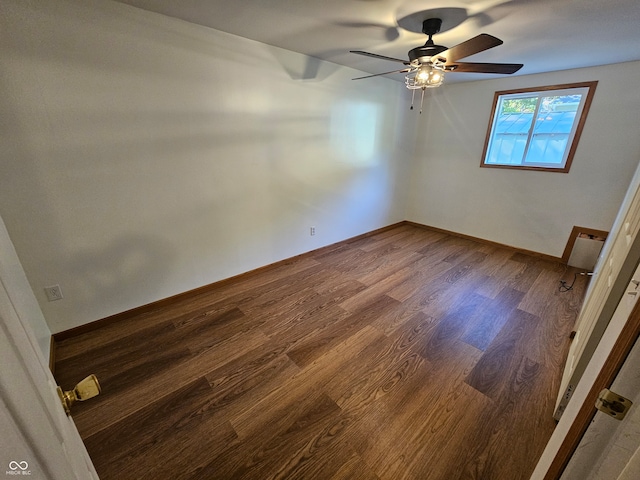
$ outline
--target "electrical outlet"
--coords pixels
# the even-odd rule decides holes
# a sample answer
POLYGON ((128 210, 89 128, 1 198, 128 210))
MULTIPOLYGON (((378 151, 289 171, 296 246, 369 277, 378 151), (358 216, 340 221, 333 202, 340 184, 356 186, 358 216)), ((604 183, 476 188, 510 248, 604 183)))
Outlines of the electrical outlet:
POLYGON ((310 235, 313 236, 316 234, 316 228, 315 226, 311 226, 310 229, 310 235))
POLYGON ((61 289, 59 285, 52 285, 54 286, 44 287, 44 288, 48 301, 53 301, 60 300, 64 297, 63 296, 61 289))

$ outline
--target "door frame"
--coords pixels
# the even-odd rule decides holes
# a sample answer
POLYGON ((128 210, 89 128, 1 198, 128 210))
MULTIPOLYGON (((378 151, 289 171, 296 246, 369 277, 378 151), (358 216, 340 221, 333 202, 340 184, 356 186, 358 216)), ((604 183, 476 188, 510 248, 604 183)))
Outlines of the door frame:
POLYGON ((8 433, 0 442, 3 447, 0 468, 5 467, 9 475, 31 475, 35 478, 45 478, 53 480, 88 479, 99 479, 97 474, 72 418, 65 413, 56 389, 56 383, 35 334, 35 317, 39 317, 44 325, 44 318, 3 222, 0 216, 0 356, 2 368, 0 372, 0 421, 8 433), (16 457, 5 458, 10 454, 16 457))
MULTIPOLYGON (((601 390, 610 387, 615 379, 640 335, 640 302, 637 302, 617 337, 616 341, 608 353, 606 360, 597 375, 571 423, 554 456, 544 475, 543 480, 559 480, 596 413, 595 403, 601 390)), ((574 393, 574 400, 578 399, 574 393)), ((550 441, 547 448, 551 445, 550 441)))

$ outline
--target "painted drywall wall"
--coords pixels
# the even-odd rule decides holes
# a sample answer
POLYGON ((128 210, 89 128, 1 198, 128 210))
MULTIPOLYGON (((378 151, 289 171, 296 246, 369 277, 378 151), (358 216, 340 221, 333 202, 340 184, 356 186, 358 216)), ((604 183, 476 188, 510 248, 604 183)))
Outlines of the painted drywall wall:
POLYGON ((562 254, 574 225, 608 231, 613 223, 630 180, 640 159, 640 138, 637 133, 640 122, 640 90, 631 87, 630 80, 640 75, 640 61, 611 66, 580 69, 543 74, 446 85, 429 93, 419 129, 419 142, 414 160, 406 217, 420 223, 558 257, 562 254), (569 173, 543 172, 479 168, 495 91, 592 80, 599 81, 591 108, 569 173))
POLYGON ((360 72, 107 0, 53 0, 29 2, 2 1, 0 67, 2 158, 0 165, 0 211, 51 330, 55 333, 403 220, 403 207, 396 192, 408 170, 402 165, 407 149, 401 130, 408 100, 400 83, 386 79, 351 82, 360 72), (59 283, 65 299, 47 303, 42 287, 59 283))

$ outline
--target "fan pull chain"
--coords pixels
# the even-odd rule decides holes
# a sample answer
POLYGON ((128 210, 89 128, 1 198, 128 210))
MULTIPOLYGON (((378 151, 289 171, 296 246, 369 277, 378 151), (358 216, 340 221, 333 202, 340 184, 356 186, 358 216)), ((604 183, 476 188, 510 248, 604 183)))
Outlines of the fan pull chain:
POLYGON ((414 109, 413 105, 414 103, 415 93, 415 89, 413 89, 412 92, 412 100, 410 110, 413 110, 414 109))
POLYGON ((422 114, 423 106, 424 96, 426 88, 424 87, 423 86, 422 91, 421 99, 420 112, 418 113, 422 114))

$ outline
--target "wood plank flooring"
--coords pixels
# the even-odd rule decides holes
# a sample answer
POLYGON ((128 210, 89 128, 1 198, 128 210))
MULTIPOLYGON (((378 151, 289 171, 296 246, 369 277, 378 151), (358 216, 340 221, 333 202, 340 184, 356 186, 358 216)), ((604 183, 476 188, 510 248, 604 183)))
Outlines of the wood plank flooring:
POLYGON ((74 407, 73 416, 101 479, 373 479, 410 480, 471 479, 504 480, 528 479, 554 428, 553 408, 572 329, 584 294, 587 279, 579 275, 570 292, 559 292, 559 280, 573 281, 574 269, 499 247, 409 225, 402 225, 380 233, 328 247, 214 289, 195 297, 57 343, 56 379, 67 390, 89 373, 96 373, 104 390, 99 397, 74 407))

